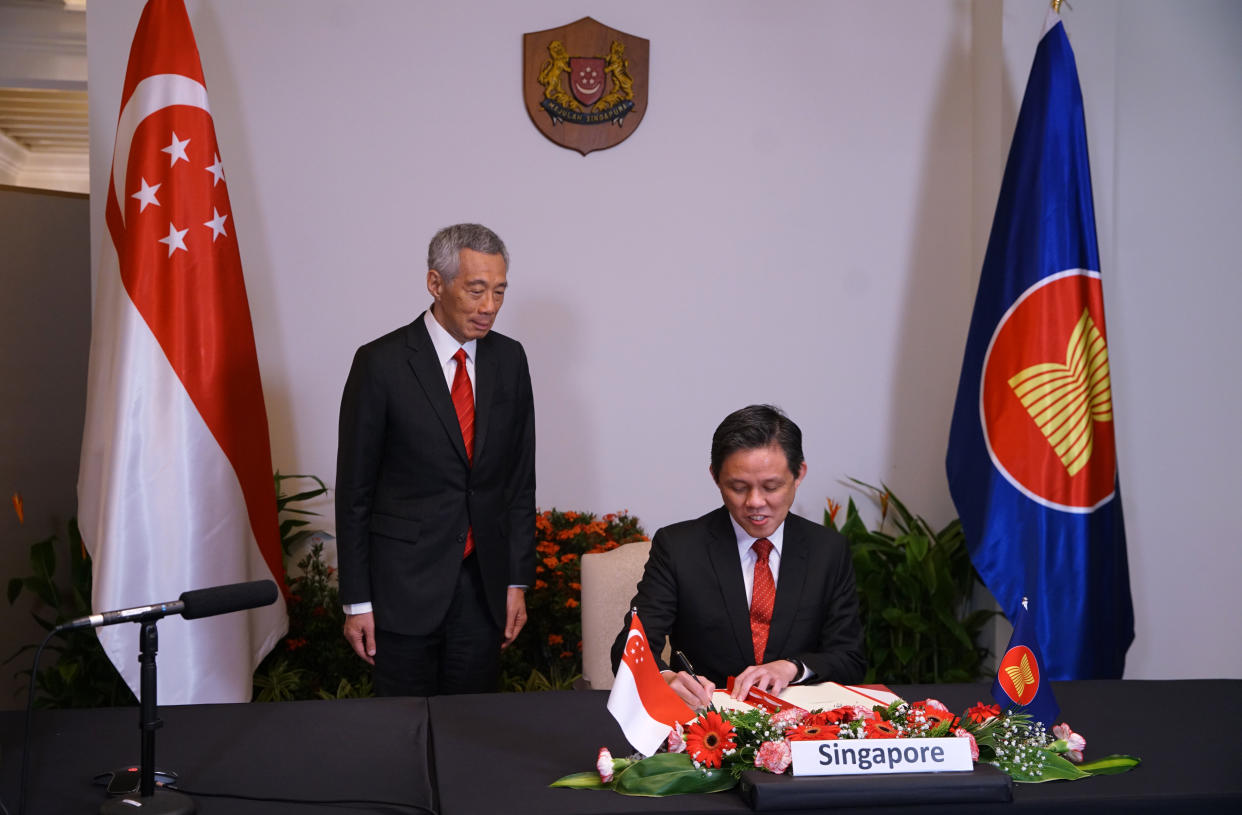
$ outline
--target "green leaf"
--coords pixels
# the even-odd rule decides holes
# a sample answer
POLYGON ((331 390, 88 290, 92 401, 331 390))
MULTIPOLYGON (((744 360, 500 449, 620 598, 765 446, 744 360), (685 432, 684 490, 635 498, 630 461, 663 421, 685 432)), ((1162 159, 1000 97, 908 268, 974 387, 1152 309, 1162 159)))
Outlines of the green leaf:
POLYGON ((1085 777, 1089 774, 1058 754, 1046 753, 1044 767, 1038 776, 1029 775, 1012 767, 1006 769, 1015 781, 1026 783, 1041 783, 1054 780, 1074 780, 1085 777))
POLYGON ((57 539, 53 536, 38 542, 30 548, 30 563, 36 577, 40 578, 49 579, 54 575, 56 568, 56 558, 53 543, 57 539))
POLYGON ((695 767, 689 756, 683 753, 662 753, 639 761, 617 775, 614 781, 616 791, 625 795, 644 796, 659 796, 688 793, 708 793, 732 789, 738 781, 730 773, 722 769, 700 769, 695 767))
POLYGON ((603 783, 598 772, 580 772, 567 775, 551 783, 548 787, 559 787, 581 789, 597 789, 602 790, 611 789, 610 785, 603 783))
MULTIPOLYGON (((302 492, 288 497, 284 499, 287 503, 309 500, 319 496, 326 492, 326 487, 314 490, 302 492)), ((316 515, 320 514, 306 510, 288 510, 291 511, 298 511, 307 514, 312 514, 316 515)))
POLYGON ((905 627, 918 633, 926 633, 929 629, 929 625, 926 619, 922 616, 913 612, 906 612, 902 614, 902 622, 905 627))
POLYGON ((1107 775, 1124 773, 1141 763, 1141 758, 1122 754, 1113 754, 1096 760, 1078 765, 1079 770, 1092 775, 1107 775))

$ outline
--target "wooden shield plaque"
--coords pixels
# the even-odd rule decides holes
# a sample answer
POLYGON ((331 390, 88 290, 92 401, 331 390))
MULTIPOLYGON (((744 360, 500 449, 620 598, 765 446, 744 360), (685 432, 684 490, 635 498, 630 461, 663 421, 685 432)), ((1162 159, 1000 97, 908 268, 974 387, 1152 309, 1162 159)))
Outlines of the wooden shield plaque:
POLYGON ((628 138, 639 125, 646 111, 648 94, 649 41, 606 27, 588 16, 563 27, 524 34, 523 92, 528 112, 536 127, 551 141, 583 154, 612 147, 628 138))

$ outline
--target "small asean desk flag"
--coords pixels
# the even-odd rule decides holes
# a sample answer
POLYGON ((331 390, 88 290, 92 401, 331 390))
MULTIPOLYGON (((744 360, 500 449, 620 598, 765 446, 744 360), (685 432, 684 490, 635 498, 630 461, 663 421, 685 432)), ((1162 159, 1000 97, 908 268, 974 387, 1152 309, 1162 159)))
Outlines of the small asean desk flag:
POLYGON ((1025 597, 1013 622, 1014 629, 1009 644, 998 665, 997 674, 992 687, 992 695, 1002 709, 1016 709, 1051 728, 1059 711, 1059 707, 1052 690, 1050 682, 1044 674, 1043 662, 1025 597))
POLYGON ((1044 675, 1051 679, 1120 678, 1134 630, 1114 431, 1110 368, 1082 98, 1072 51, 1059 16, 1051 11, 1036 53, 1016 125, 983 264, 963 361, 946 458, 948 481, 974 565, 1010 620, 1017 620, 1023 596, 1031 599, 1033 639, 1042 647, 1044 675))
MULTIPOLYGON (((152 0, 144 8, 135 33, 122 92, 106 207, 107 236, 102 247, 93 314, 86 417, 78 486, 80 530, 93 559, 93 607, 95 611, 168 600, 190 589, 267 578, 284 581, 266 413, 232 210, 195 40, 182 0, 152 0)), ((250 701, 254 667, 288 629, 283 601, 263 608, 191 621, 173 617, 161 622, 157 697, 163 705, 250 701)), ((139 689, 138 629, 125 625, 98 629, 100 641, 131 689, 139 689)))
POLYGON ((636 610, 634 610, 625 647, 610 694, 607 707, 621 727, 626 738, 637 751, 648 756, 654 754, 676 724, 691 721, 696 715, 668 685, 661 676, 636 610))

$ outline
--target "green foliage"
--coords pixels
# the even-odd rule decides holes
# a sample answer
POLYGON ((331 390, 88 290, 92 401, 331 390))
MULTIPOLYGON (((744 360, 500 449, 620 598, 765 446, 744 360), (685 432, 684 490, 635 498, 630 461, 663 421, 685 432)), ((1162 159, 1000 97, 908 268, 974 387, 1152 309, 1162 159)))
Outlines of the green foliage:
MULTIPOLYGON (((43 660, 45 665, 36 675, 35 706, 43 708, 81 708, 133 704, 136 700, 102 648, 92 628, 59 633, 48 644, 43 660)), ((58 571, 56 548, 59 539, 54 535, 30 546, 30 576, 11 578, 7 588, 8 601, 12 604, 26 591, 37 599, 33 617, 44 630, 49 631, 69 620, 91 614, 92 569, 75 518, 68 522, 66 555, 67 567, 58 571)), ((6 660, 6 664, 13 662, 20 655, 33 652, 37 646, 31 644, 21 648, 6 660)), ((23 669, 17 674, 29 676, 31 669, 23 669)), ((135 653, 139 645, 135 636, 135 653)))
POLYGON ((277 511, 280 516, 280 531, 282 547, 286 557, 290 557, 292 547, 314 534, 315 530, 308 528, 310 522, 298 517, 288 517, 289 515, 302 516, 318 516, 315 512, 297 507, 293 504, 317 498, 327 492, 326 486, 317 476, 303 474, 283 475, 277 470, 274 476, 276 495, 277 511), (318 488, 311 489, 286 496, 283 492, 283 482, 292 479, 309 479, 318 484, 318 488))
POLYGON ((609 551, 624 543, 647 539, 637 519, 626 512, 607 514, 597 519, 593 514, 551 509, 536 516, 536 582, 526 593, 528 621, 516 640, 502 654, 502 688, 519 691, 571 688, 582 671, 581 612, 581 554, 609 551))
POLYGON ((344 615, 333 570, 322 559, 323 543, 316 541, 307 554, 297 565, 301 573, 287 578, 290 591, 287 601, 289 620, 289 633, 260 664, 255 677, 256 699, 260 701, 277 701, 291 699, 337 698, 341 695, 372 696, 371 667, 357 656, 343 635, 344 615))
POLYGON ((318 514, 295 505, 318 497, 326 492, 323 482, 313 475, 284 475, 276 472, 277 509, 281 512, 281 531, 286 563, 286 582, 290 591, 287 600, 289 631, 256 669, 254 684, 254 699, 260 701, 356 697, 373 695, 370 666, 357 656, 342 634, 345 616, 340 600, 334 569, 323 562, 323 542, 315 541, 306 555, 297 564, 298 574, 289 574, 288 561, 295 545, 316 533, 309 521, 287 515, 314 516, 318 514), (283 483, 294 479, 311 479, 319 486, 287 496, 283 493, 283 483))
MULTIPOLYGON (((970 561, 960 523, 956 518, 938 532, 923 517, 915 515, 885 487, 878 488, 852 478, 855 483, 871 491, 881 508, 881 527, 868 531, 851 497, 841 531, 851 544, 864 632, 867 667, 866 682, 905 683, 969 682, 982 678, 988 650, 976 644, 984 623, 997 612, 971 609, 971 594, 979 578, 970 561)), ((823 523, 835 529, 836 504, 831 501, 823 523)))

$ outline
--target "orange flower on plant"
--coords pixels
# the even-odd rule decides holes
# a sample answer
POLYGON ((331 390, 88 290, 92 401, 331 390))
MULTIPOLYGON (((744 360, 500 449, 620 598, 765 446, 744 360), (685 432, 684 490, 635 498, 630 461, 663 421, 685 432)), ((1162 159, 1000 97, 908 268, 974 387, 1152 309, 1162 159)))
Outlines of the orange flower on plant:
POLYGON ((571 657, 574 655, 568 651, 562 651, 559 655, 561 659, 566 659, 571 657))
POLYGON ((577 608, 580 604, 578 600, 572 597, 565 600, 565 607, 570 608, 577 608))
POLYGON ((534 587, 535 590, 539 590, 546 589, 548 585, 546 581, 538 578, 535 582, 534 587))
POLYGON ((558 559, 554 557, 548 557, 543 559, 543 563, 547 568, 551 569, 555 569, 561 563, 558 559))
POLYGON ((563 635, 553 634, 549 634, 547 640, 549 645, 561 645, 564 641, 563 635))
POLYGON ((720 767, 722 758, 736 750, 735 733, 731 724, 721 718, 719 714, 713 711, 708 711, 686 727, 684 737, 687 754, 698 764, 708 767, 720 767))
POLYGON ((560 556, 560 563, 568 563, 577 560, 578 557, 578 553, 568 553, 560 556))
POLYGON ((837 516, 841 508, 840 504, 831 498, 827 498, 827 509, 830 520, 835 527, 837 516))

